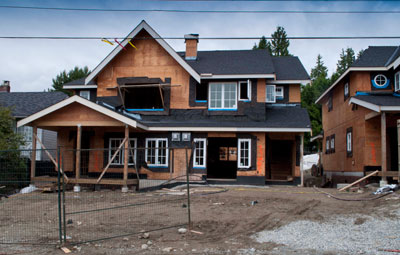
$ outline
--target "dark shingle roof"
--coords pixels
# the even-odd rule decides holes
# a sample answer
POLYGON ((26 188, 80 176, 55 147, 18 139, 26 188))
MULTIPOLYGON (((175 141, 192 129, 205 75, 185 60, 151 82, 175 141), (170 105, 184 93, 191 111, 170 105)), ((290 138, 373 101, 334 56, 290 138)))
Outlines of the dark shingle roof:
POLYGON ((0 106, 7 107, 12 107, 12 112, 13 116, 19 118, 26 117, 37 112, 42 110, 46 108, 67 98, 68 96, 61 92, 12 92, 10 93, 0 93, 0 106))
MULTIPOLYGON (((185 60, 197 73, 211 73, 216 75, 239 74, 270 74, 274 73, 274 69, 271 57, 267 50, 229 50, 225 51, 198 51, 197 60, 185 60)), ((185 54, 184 52, 178 52, 179 55, 184 58, 185 54)))
POLYGON ((387 95, 357 95, 353 97, 353 98, 361 100, 375 105, 382 106, 400 106, 400 98, 399 96, 387 95))
POLYGON ((364 52, 352 65, 352 67, 383 67, 387 66, 393 62, 394 60, 400 56, 400 47, 398 46, 369 46, 364 52))
POLYGON ((151 127, 157 127, 161 126, 166 127, 248 127, 271 128, 310 128, 311 125, 307 110, 297 106, 287 106, 285 107, 267 107, 266 112, 266 119, 261 120, 256 120, 248 115, 208 115, 202 110, 171 110, 169 115, 161 115, 157 116, 147 115, 142 115, 141 123, 142 123, 151 127))
POLYGON ((281 57, 272 57, 272 59, 274 66, 277 80, 309 80, 310 78, 308 74, 298 57, 292 56, 285 56, 281 57))

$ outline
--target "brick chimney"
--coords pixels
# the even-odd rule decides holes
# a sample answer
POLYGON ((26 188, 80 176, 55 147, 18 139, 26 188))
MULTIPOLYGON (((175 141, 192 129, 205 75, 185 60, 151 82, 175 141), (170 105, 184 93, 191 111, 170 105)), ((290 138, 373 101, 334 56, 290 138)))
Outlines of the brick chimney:
POLYGON ((9 93, 10 91, 10 81, 6 81, 6 79, 1 86, 0 84, 0 93, 2 92, 9 93))
POLYGON ((185 59, 188 60, 196 60, 197 58, 197 46, 198 42, 199 34, 188 34, 184 36, 186 45, 185 59))

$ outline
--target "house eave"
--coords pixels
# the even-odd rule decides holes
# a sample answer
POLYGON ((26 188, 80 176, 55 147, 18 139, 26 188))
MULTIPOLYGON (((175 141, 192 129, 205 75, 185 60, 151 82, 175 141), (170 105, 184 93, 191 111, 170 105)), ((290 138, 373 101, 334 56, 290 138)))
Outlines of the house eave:
POLYGON ((180 131, 203 132, 256 132, 284 132, 282 133, 291 132, 299 132, 297 133, 311 132, 311 128, 271 128, 265 127, 267 128, 253 127, 148 127, 147 131, 180 131))
POLYGON ((251 79, 260 78, 271 79, 275 79, 275 75, 273 74, 228 74, 224 75, 208 74, 203 73, 202 75, 201 73, 201 78, 202 80, 215 79, 251 79))
POLYGON ((305 85, 312 82, 310 81, 312 80, 276 80, 272 81, 267 81, 267 84, 275 85, 276 84, 298 84, 305 85))
POLYGON ((97 89, 98 86, 96 85, 65 85, 64 84, 63 89, 97 89))

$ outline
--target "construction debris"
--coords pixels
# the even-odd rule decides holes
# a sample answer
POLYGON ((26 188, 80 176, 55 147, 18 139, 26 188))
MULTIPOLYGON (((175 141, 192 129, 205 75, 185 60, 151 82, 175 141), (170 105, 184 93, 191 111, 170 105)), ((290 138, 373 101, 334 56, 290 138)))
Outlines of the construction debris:
POLYGON ((71 250, 66 247, 62 247, 60 249, 65 253, 67 254, 72 252, 71 251, 71 250))
POLYGON ((399 190, 399 186, 395 184, 390 184, 392 185, 386 185, 376 190, 378 191, 374 192, 375 195, 379 194, 395 192, 395 191, 399 190))

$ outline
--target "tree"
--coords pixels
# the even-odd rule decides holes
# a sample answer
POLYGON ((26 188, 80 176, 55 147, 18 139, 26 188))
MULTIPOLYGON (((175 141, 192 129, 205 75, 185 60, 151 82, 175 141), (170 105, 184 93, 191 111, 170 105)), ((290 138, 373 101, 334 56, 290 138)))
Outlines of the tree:
POLYGON ((271 41, 266 40, 265 36, 262 36, 257 46, 257 44, 253 45, 253 50, 260 49, 268 49, 268 50, 272 56, 288 56, 290 55, 288 50, 289 44, 290 44, 288 38, 287 40, 287 35, 284 28, 280 26, 278 26, 276 31, 272 34, 271 35, 271 41))
POLYGON ((280 26, 278 26, 276 31, 271 35, 272 39, 271 40, 271 52, 273 56, 290 56, 288 48, 290 44, 288 38, 287 40, 287 35, 284 28, 280 26))
POLYGON ((353 49, 348 47, 346 50, 342 49, 342 51, 340 55, 340 59, 338 60, 336 72, 333 74, 331 78, 332 82, 335 82, 350 66, 354 63, 355 59, 355 54, 353 49))
POLYGON ((53 85, 52 84, 52 89, 49 89, 49 91, 60 91, 65 93, 71 96, 71 92, 67 90, 63 89, 63 85, 69 82, 82 78, 86 77, 90 72, 87 66, 80 68, 76 66, 68 72, 65 70, 59 73, 56 77, 56 78, 52 79, 53 85))
POLYGON ((6 107, 0 107, 0 150, 14 150, 19 149, 20 146, 23 145, 23 137, 15 132, 14 129, 14 120, 11 114, 11 109, 6 107))
POLYGON ((324 62, 322 60, 322 56, 319 54, 318 53, 316 65, 315 67, 311 69, 311 73, 310 76, 313 81, 321 77, 327 78, 327 74, 328 70, 326 66, 324 66, 324 62))

